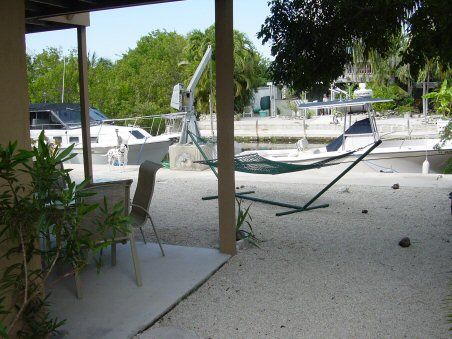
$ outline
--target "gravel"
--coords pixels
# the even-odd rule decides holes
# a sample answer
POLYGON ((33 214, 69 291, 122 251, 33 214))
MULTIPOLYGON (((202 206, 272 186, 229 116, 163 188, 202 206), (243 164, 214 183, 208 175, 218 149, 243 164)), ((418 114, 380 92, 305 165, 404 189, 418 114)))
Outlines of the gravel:
MULTIPOLYGON (((451 190, 450 177, 441 182, 436 178, 383 174, 384 179, 366 180, 350 174, 348 194, 333 189, 319 199, 319 203, 329 203, 330 207, 276 218, 275 213, 285 209, 253 202, 251 213, 257 237, 261 239, 260 248, 246 246, 195 292, 182 301, 151 328, 170 327, 197 334, 202 338, 270 338, 387 337, 448 338, 447 309, 443 303, 450 292, 451 227, 450 202, 447 195, 451 190), (411 247, 403 248, 398 245, 400 239, 408 236, 411 240, 411 247), (391 189, 391 183, 410 179, 398 190, 391 189)), ((218 214, 217 201, 200 201, 203 195, 216 194, 216 181, 210 173, 183 173, 161 170, 150 209, 164 243, 203 247, 218 247, 218 214)), ((244 185, 244 190, 256 189, 258 196, 293 203, 305 202, 323 187, 303 175, 284 178, 238 175, 236 186, 244 185)), ((131 170, 121 175, 130 177, 137 174, 131 170)))

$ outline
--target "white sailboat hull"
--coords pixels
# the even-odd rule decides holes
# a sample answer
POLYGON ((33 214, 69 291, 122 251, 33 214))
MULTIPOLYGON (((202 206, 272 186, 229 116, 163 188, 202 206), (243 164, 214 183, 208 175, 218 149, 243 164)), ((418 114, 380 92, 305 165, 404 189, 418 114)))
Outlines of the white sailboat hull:
MULTIPOLYGON (((151 161, 155 163, 160 163, 164 158, 167 155, 169 147, 173 142, 168 139, 165 140, 155 141, 149 143, 141 144, 128 145, 128 165, 138 165, 145 161, 151 161)), ((92 149, 92 164, 106 164, 107 160, 106 153, 112 148, 111 146, 105 147, 94 146, 92 149)), ((73 153, 78 154, 68 162, 73 164, 83 164, 83 150, 80 148, 74 148, 73 153)))

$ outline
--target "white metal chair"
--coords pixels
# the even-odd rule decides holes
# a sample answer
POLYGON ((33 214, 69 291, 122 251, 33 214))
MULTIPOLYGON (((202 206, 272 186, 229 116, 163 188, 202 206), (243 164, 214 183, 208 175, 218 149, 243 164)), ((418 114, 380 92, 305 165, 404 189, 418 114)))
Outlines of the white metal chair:
MULTIPOLYGON (((114 234, 108 231, 102 234, 96 234, 97 222, 102 219, 101 211, 97 209, 86 215, 79 225, 81 229, 93 232, 93 240, 97 242, 101 242, 114 240, 111 246, 111 262, 112 266, 116 266, 116 243, 120 242, 123 243, 130 242, 131 252, 136 281, 137 286, 142 286, 142 281, 141 268, 137 253, 136 245, 132 230, 126 233, 118 233, 114 234)), ((118 180, 118 181, 95 183, 90 185, 85 189, 92 191, 94 195, 83 198, 83 202, 89 204, 93 204, 97 203, 102 206, 105 198, 110 207, 119 202, 124 203, 124 210, 126 214, 129 209, 130 193, 130 186, 133 180, 118 180)), ((80 274, 76 269, 75 278, 77 298, 81 299, 82 295, 80 274)))
POLYGON ((149 161, 145 161, 140 165, 137 185, 131 206, 131 210, 129 214, 132 220, 133 225, 139 228, 144 241, 146 244, 146 239, 143 232, 143 227, 149 218, 155 235, 162 254, 164 256, 164 251, 153 221, 149 211, 149 209, 154 191, 156 175, 157 171, 163 166, 149 161))

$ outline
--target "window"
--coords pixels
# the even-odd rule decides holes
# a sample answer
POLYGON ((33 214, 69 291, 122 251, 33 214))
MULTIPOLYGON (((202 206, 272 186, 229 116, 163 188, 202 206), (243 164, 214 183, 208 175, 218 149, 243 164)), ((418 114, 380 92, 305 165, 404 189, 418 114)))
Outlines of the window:
POLYGON ((69 143, 79 143, 79 137, 69 137, 69 143))
POLYGON ((62 137, 60 136, 54 136, 53 139, 54 143, 58 145, 61 145, 62 141, 62 137))
POLYGON ((98 143, 98 138, 96 137, 92 137, 90 138, 91 142, 92 143, 98 143))
POLYGON ((136 130, 131 130, 133 131, 128 131, 137 139, 142 139, 146 137, 140 132, 141 131, 136 130))
POLYGON ((54 117, 50 111, 39 111, 35 112, 30 112, 30 129, 62 129, 63 127, 59 121, 54 117))

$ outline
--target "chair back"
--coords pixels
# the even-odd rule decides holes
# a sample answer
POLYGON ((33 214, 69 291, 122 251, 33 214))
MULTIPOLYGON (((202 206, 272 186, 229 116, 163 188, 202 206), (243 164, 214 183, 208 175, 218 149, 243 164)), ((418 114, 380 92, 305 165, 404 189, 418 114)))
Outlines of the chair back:
POLYGON ((133 203, 130 215, 133 219, 135 224, 140 225, 146 221, 146 213, 141 209, 133 205, 137 205, 148 211, 149 209, 154 191, 156 175, 157 172, 162 166, 159 164, 154 163, 150 161, 145 161, 140 165, 139 170, 138 180, 136 190, 133 199, 133 203))
MULTIPOLYGON (((96 194, 83 198, 83 202, 87 204, 98 204, 102 208, 104 204, 104 198, 106 198, 109 210, 117 203, 120 202, 124 204, 124 214, 127 215, 129 206, 131 180, 118 180, 118 181, 95 183, 89 184, 85 189, 85 190, 96 194)), ((84 216, 80 222, 79 228, 93 233, 96 231, 98 222, 102 222, 105 216, 104 216, 99 207, 84 216)), ((97 234, 93 236, 93 240, 111 239, 114 236, 110 230, 106 230, 105 234, 97 234)), ((122 238, 127 236, 127 234, 116 234, 115 238, 122 238)))
MULTIPOLYGON (((63 177, 59 177, 55 184, 56 188, 63 189, 63 190, 67 189, 67 184, 63 177)), ((55 168, 59 170, 64 170, 64 167, 63 162, 62 162, 55 164, 55 168)))

